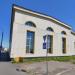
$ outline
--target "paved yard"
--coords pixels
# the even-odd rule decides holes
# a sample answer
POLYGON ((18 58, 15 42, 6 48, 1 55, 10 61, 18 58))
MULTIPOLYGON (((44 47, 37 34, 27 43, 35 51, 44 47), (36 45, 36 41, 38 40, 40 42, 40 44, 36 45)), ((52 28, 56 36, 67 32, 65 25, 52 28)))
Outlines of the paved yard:
MULTIPOLYGON (((67 62, 61 62, 51 61, 49 62, 48 63, 48 75, 75 75, 75 65, 67 62)), ((28 71, 26 72, 30 75, 47 75, 45 74, 46 72, 46 64, 45 63, 47 62, 36 62, 38 63, 28 64, 18 64, 17 67, 21 70, 23 70, 28 71)))
POLYGON ((12 64, 9 62, 0 62, 0 75, 28 75, 23 72, 20 72, 16 71, 16 66, 12 64))
MULTIPOLYGON (((25 64, 27 63, 19 64, 13 64, 9 62, 0 62, 0 75, 46 75, 46 62, 39 62, 31 64, 25 64)), ((67 62, 61 62, 51 61, 49 62, 48 63, 48 75, 75 75, 75 65, 67 62)))

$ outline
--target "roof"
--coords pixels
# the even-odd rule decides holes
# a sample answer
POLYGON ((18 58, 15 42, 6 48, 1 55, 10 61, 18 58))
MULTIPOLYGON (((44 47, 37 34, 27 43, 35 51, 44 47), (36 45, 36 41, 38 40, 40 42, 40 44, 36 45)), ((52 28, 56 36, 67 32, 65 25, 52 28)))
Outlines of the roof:
POLYGON ((74 35, 75 35, 75 32, 73 31, 70 32, 74 35))
POLYGON ((30 10, 26 8, 13 4, 13 8, 16 10, 26 13, 30 14, 34 16, 35 16, 48 20, 52 21, 56 23, 59 23, 57 24, 71 30, 72 29, 69 25, 62 22, 52 17, 45 14, 40 13, 35 11, 30 10))

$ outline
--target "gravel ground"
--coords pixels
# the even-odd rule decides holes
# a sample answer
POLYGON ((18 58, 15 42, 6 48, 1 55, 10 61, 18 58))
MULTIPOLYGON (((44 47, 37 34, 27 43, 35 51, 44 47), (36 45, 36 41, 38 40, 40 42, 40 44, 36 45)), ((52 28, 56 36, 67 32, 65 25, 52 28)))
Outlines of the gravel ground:
MULTIPOLYGON (((56 62, 56 61, 50 61, 50 62, 48 62, 48 75, 75 75, 74 69, 75 70, 75 65, 68 62, 56 62), (71 69, 71 72, 73 71, 74 72, 74 74, 72 73, 72 74, 69 73, 69 74, 67 74, 68 70, 70 70, 71 69), (73 70, 72 69, 73 69, 73 70)), ((46 75, 46 62, 37 62, 37 63, 32 63, 32 64, 25 64, 24 62, 23 64, 17 64, 17 68, 18 68, 24 72, 27 72, 29 75, 46 75)), ((69 72, 70 72, 70 71, 69 72)))

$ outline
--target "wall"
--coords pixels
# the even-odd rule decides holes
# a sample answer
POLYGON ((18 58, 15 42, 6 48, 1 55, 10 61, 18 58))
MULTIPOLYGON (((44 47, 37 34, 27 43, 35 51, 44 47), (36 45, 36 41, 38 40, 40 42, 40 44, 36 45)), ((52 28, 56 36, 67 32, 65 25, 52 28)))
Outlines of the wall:
POLYGON ((53 41, 54 39, 53 44, 53 54, 47 54, 50 56, 66 56, 75 54, 74 47, 73 43, 75 39, 74 39, 75 37, 75 35, 74 37, 71 33, 71 30, 65 28, 51 21, 50 21, 43 19, 30 15, 29 14, 16 11, 15 14, 15 19, 13 25, 13 30, 12 39, 11 54, 11 58, 14 57, 39 57, 37 56, 41 57, 46 55, 46 49, 43 49, 43 36, 47 34, 53 35, 53 41), (35 46, 34 50, 35 50, 34 54, 26 54, 26 32, 27 30, 34 31, 35 33, 35 46), (67 53, 65 54, 62 53, 62 37, 66 37, 67 41, 67 53), (28 22, 26 21, 31 21, 36 24, 36 28, 25 26, 25 22, 28 22), (54 31, 54 33, 53 33, 46 31, 47 26, 48 27, 52 27, 54 31), (66 31, 67 35, 65 36, 61 35, 61 31, 66 31))

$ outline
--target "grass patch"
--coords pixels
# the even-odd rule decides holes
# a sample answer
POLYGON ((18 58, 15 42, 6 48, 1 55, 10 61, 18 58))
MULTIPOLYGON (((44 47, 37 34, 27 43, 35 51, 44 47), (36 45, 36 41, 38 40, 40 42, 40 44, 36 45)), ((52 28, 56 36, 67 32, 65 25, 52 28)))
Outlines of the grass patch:
MULTIPOLYGON (((71 62, 75 64, 75 56, 55 56, 57 57, 53 56, 55 57, 49 57, 48 56, 47 61, 53 61, 66 62, 71 62)), ((31 57, 29 58, 23 58, 23 62, 18 62, 21 63, 31 63, 38 62, 42 62, 46 61, 46 57, 32 57, 34 58, 31 57)), ((14 60, 11 62, 16 63, 14 60)))
MULTIPOLYGON (((55 61, 66 62, 70 61, 75 60, 75 56, 58 56, 56 57, 49 57, 48 56, 47 61, 55 61)), ((27 62, 39 62, 46 61, 46 58, 44 57, 35 57, 37 58, 33 57, 35 58, 26 58, 22 61, 27 62)))

